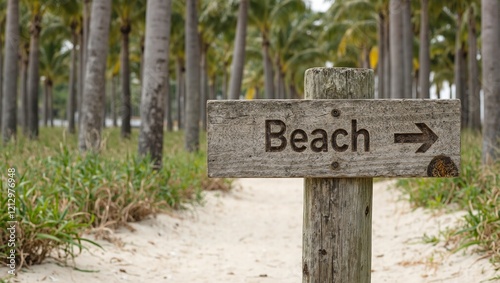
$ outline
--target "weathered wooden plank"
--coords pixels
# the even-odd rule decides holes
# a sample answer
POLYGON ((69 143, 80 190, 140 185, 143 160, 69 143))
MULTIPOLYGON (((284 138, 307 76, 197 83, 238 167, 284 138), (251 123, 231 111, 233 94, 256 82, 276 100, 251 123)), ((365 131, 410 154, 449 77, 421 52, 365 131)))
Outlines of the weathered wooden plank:
POLYGON ((208 101, 208 174, 212 177, 376 177, 457 176, 460 163, 460 100, 256 100, 252 101, 208 101), (434 165, 445 165, 438 168, 429 168, 434 158, 434 165), (438 137, 434 142, 432 132, 438 137), (326 143, 323 142, 326 134, 326 143))

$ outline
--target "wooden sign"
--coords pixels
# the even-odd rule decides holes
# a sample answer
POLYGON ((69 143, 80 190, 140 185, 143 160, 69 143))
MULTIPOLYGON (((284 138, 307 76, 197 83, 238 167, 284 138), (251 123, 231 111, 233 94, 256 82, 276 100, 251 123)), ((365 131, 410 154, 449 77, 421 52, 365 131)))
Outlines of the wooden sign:
POLYGON ((458 176, 460 165, 460 100, 339 100, 291 100, 209 101, 207 106, 208 110, 208 176, 213 177, 421 177, 447 177, 458 176))

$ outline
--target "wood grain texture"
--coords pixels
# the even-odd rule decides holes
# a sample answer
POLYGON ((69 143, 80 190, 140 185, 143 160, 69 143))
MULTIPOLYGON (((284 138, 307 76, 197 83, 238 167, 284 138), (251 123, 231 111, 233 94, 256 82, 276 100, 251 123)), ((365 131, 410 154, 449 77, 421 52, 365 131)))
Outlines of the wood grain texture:
POLYGON ((331 282, 336 283, 353 282, 366 283, 370 282, 371 270, 371 254, 372 198, 373 194, 372 185, 372 178, 306 178, 304 185, 303 238, 302 270, 304 283, 320 282, 331 282))
MULTIPOLYGON (((372 215, 371 211, 373 191, 372 178, 306 178, 304 184, 303 239, 302 269, 303 273, 303 283, 321 283, 325 282, 340 283, 348 282, 369 283, 371 279, 371 241, 372 215)), ((374 98, 374 87, 373 71, 368 69, 314 68, 306 71, 305 78, 305 98, 310 99, 341 99, 374 98)), ((339 111, 329 114, 336 119, 348 115, 348 107, 334 107, 339 111)), ((363 113, 367 110, 348 104, 357 113, 363 113)), ((339 163, 339 171, 343 163, 339 163)))
MULTIPOLYGON (((460 166, 460 104, 458 100, 364 100, 265 100, 243 101, 209 101, 208 106, 208 172, 210 177, 407 177, 428 176, 428 167, 434 157, 442 155, 449 157, 458 169, 460 166), (287 126, 283 136, 287 141, 286 147, 280 152, 266 152, 266 120, 280 120, 287 126), (395 143, 395 135, 404 134, 423 134, 418 124, 423 123, 439 137, 425 152, 417 152, 423 142, 404 142, 395 143), (327 135, 327 151, 313 152, 311 142, 322 134, 310 134, 317 129, 324 129, 327 135), (307 134, 308 142, 296 142, 296 145, 307 147, 302 152, 294 151, 291 144, 291 135, 295 129, 301 129, 307 134), (357 149, 353 152, 353 120, 356 121, 356 131, 367 130, 369 137, 369 151, 365 151, 365 135, 358 134, 356 140, 357 149), (332 145, 332 136, 335 131, 341 129, 346 130, 347 136, 337 132, 335 145, 348 147, 345 151, 336 150, 332 145), (335 108, 340 113, 337 118, 331 114, 335 108), (332 169, 332 162, 337 162, 338 168, 332 169)), ((337 78, 342 81, 338 86, 328 81, 322 85, 326 88, 322 91, 316 86, 312 86, 310 80, 306 80, 306 94, 312 92, 323 98, 332 92, 332 97, 339 97, 339 92, 345 85, 344 78, 337 78)), ((363 94, 370 90, 366 85, 358 84, 363 94)), ((271 145, 278 146, 281 140, 273 137, 271 145)), ((273 124, 271 132, 277 133, 281 128, 273 124)), ((352 98, 356 91, 350 90, 347 96, 352 98)), ((450 172, 447 176, 454 176, 459 173, 450 172)))

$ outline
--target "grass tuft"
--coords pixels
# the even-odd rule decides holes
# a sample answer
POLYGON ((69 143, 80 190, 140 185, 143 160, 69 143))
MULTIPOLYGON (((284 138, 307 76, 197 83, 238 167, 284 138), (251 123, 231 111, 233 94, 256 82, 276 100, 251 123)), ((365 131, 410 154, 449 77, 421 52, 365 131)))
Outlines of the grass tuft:
MULTIPOLYGON (((77 138, 73 135, 67 135, 62 128, 47 128, 42 131, 38 141, 31 141, 20 137, 16 144, 9 144, 0 150, 0 185, 2 189, 0 196, 0 222, 5 223, 10 220, 7 208, 7 168, 16 168, 16 219, 18 223, 16 233, 16 258, 17 266, 38 264, 56 253, 58 257, 65 260, 74 258, 89 244, 98 246, 98 244, 82 236, 84 232, 95 231, 108 231, 126 223, 138 221, 161 211, 183 208, 186 203, 200 202, 202 188, 228 190, 231 184, 227 180, 208 179, 206 173, 206 153, 202 151, 195 153, 186 153, 183 149, 182 133, 165 133, 163 168, 155 171, 149 158, 138 158, 136 154, 137 146, 137 132, 134 131, 130 139, 122 140, 117 129, 105 130, 103 136, 104 142, 100 154, 80 154, 77 149, 77 138)), ((5 264, 7 255, 9 234, 5 228, 0 233, 0 256, 5 264)))
POLYGON ((460 209, 469 212, 463 217, 464 222, 463 227, 458 228, 454 235, 458 238, 456 250, 460 250, 473 246, 478 251, 488 256, 493 264, 500 268, 500 162, 489 166, 482 166, 481 161, 481 147, 482 139, 480 135, 466 130, 462 135, 461 169, 460 176, 456 178, 401 179, 398 183, 399 187, 408 197, 413 207, 423 207, 435 209, 460 209))

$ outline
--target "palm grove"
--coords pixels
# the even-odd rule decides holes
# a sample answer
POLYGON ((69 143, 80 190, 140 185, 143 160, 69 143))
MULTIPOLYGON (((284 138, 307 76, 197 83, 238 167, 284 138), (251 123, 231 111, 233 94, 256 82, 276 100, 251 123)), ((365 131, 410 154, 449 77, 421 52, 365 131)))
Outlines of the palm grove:
POLYGON ((140 155, 150 155, 157 166, 161 165, 164 124, 167 130, 183 129, 185 134, 185 150, 197 151, 199 147, 199 133, 206 124, 205 104, 207 99, 265 98, 270 99, 300 98, 302 94, 303 75, 306 68, 329 64, 340 67, 374 68, 377 72, 378 98, 431 98, 431 90, 438 97, 455 97, 462 100, 462 127, 483 132, 483 164, 499 159, 500 132, 500 67, 495 62, 500 56, 500 2, 496 0, 459 0, 450 2, 421 0, 335 0, 327 12, 314 12, 301 0, 101 0, 4 0, 0 2, 1 88, 1 129, 4 143, 15 140, 18 125, 30 139, 37 139, 40 121, 44 126, 54 125, 54 119, 65 120, 69 133, 78 133, 80 151, 99 151, 102 130, 107 116, 115 127, 120 124, 122 139, 130 138, 132 116, 140 116, 141 121, 138 150, 140 155), (480 92, 484 94, 481 124, 480 92))

